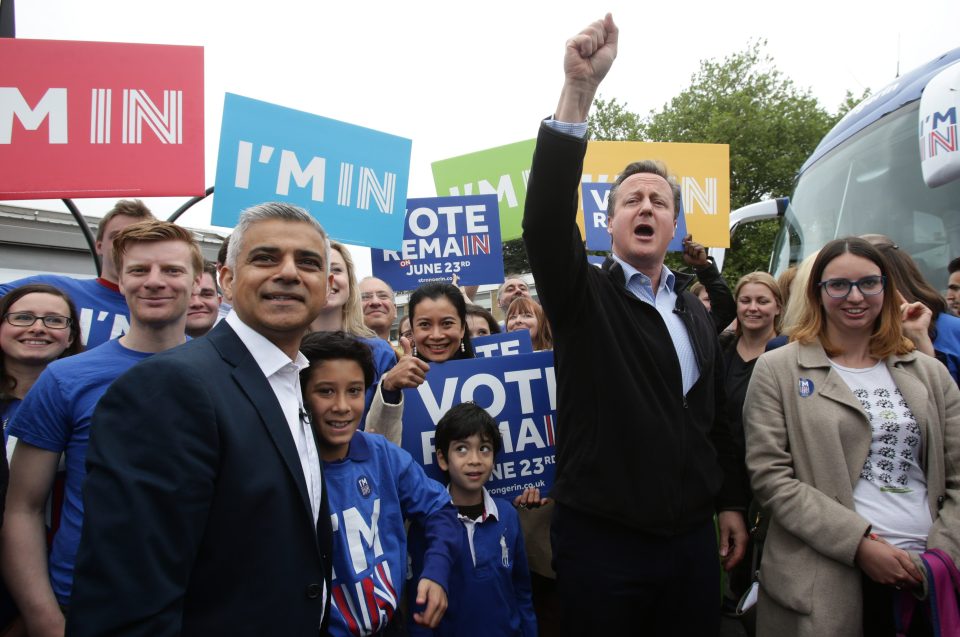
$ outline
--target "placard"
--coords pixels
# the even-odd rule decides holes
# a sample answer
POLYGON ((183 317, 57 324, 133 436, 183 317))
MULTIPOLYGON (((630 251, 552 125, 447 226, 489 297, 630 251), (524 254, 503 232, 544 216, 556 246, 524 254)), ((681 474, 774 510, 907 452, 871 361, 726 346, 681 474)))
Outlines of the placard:
POLYGON ((428 281, 449 281, 456 275, 458 285, 477 285, 502 282, 504 278, 497 199, 495 195, 474 195, 474 196, 413 199, 407 201, 403 241, 400 250, 371 250, 372 275, 385 281, 396 290, 411 290, 428 281))
POLYGON ((471 342, 476 356, 485 358, 489 357, 525 354, 533 352, 532 342, 529 330, 524 329, 511 332, 504 332, 471 338, 471 342))
POLYGON ((204 194, 204 92, 202 47, 0 38, 0 199, 96 198, 163 196, 195 196, 204 194))
POLYGON ((542 496, 548 493, 554 482, 555 460, 556 384, 552 351, 528 354, 457 360, 431 365, 425 380, 418 388, 404 390, 403 436, 402 445, 425 469, 428 476, 441 481, 446 481, 436 463, 434 443, 436 423, 451 407, 462 402, 472 401, 487 410, 498 423, 503 439, 503 449, 496 455, 491 480, 485 485, 492 495, 511 499, 528 487, 539 488, 542 496))
MULTIPOLYGON (((684 206, 687 232, 692 233, 695 241, 707 247, 730 247, 729 227, 730 195, 729 146, 724 144, 706 144, 651 142, 619 142, 595 141, 588 144, 582 179, 583 183, 613 182, 621 170, 631 162, 644 159, 662 160, 679 182, 684 206)), ((683 237, 678 230, 677 235, 683 237)))
MULTIPOLYGON (((586 235, 586 249, 596 251, 611 251, 611 237, 607 229, 607 212, 609 196, 612 187, 612 183, 583 183, 581 187, 586 235)), ((680 209, 677 219, 676 231, 668 247, 668 252, 675 252, 684 250, 682 242, 687 233, 686 217, 681 196, 680 209)))
POLYGON ((477 194, 496 194, 499 203, 501 236, 504 241, 520 238, 522 230, 521 225, 526 194, 527 179, 529 175, 535 140, 532 139, 431 163, 437 194, 455 196, 477 194))
POLYGON ((225 97, 213 204, 212 225, 234 227, 243 209, 265 201, 289 202, 307 210, 318 219, 332 238, 349 244, 392 249, 399 249, 403 235, 404 216, 411 148, 411 140, 238 95, 227 93, 225 97))
MULTIPOLYGON (((631 162, 644 159, 662 160, 679 181, 687 212, 686 223, 695 240, 708 247, 729 247, 730 182, 729 167, 729 146, 724 144, 695 144, 687 143, 590 141, 587 147, 582 178, 582 183, 612 183, 621 170, 631 162)), ((497 193, 500 204, 502 237, 504 241, 520 237, 524 203, 535 139, 439 161, 432 163, 435 185, 439 194, 497 193)), ((581 210, 577 220, 582 232, 586 230, 581 210)))

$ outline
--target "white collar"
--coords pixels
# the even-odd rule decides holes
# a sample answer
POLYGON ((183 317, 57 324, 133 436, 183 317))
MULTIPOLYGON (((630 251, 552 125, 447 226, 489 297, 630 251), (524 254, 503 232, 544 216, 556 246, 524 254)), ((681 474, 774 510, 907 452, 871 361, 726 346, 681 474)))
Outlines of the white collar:
POLYGON ((237 335, 256 361, 265 377, 269 378, 287 365, 294 364, 299 371, 309 366, 309 362, 303 354, 298 351, 296 359, 292 360, 274 344, 265 337, 244 323, 232 308, 225 320, 230 327, 234 329, 237 335))
MULTIPOLYGON (((499 521, 499 514, 496 502, 490 495, 486 488, 482 486, 483 502, 483 512, 480 519, 481 521, 485 520, 487 516, 492 516, 499 521)), ((458 514, 459 519, 475 522, 477 520, 472 520, 466 516, 458 514)), ((448 494, 450 489, 448 484, 447 488, 448 494)))

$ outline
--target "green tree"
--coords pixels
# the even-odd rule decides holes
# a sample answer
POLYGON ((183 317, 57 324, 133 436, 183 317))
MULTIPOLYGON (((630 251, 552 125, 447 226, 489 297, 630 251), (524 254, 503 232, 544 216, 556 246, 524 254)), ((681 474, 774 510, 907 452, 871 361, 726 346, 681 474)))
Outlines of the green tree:
MULTIPOLYGON (((720 60, 704 60, 691 78, 690 85, 660 109, 640 118, 615 99, 597 99, 591 114, 590 127, 595 139, 712 143, 724 143, 730 145, 731 210, 767 198, 790 194, 797 171, 825 134, 857 101, 850 92, 836 114, 828 112, 807 89, 801 89, 775 67, 773 60, 765 51, 766 41, 752 41, 745 49, 720 60)), ((745 272, 767 269, 777 221, 746 224, 733 237, 725 262, 725 277, 732 283, 745 272)))

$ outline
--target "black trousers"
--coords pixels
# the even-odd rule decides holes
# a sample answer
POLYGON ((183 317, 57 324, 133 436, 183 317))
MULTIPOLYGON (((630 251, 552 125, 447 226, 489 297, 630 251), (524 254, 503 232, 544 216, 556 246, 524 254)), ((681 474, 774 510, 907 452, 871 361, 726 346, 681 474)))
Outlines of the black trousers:
POLYGON ((641 533, 607 520, 589 516, 557 503, 551 529, 551 540, 565 634, 570 636, 607 635, 630 635, 711 637, 718 635, 720 627, 720 568, 714 523, 709 519, 693 530, 671 537, 660 537, 641 533))
MULTIPOLYGON (((896 637, 896 627, 894 609, 894 588, 878 584, 864 574, 862 578, 863 594, 863 637, 896 637)), ((925 604, 918 604, 913 613, 913 618, 907 633, 908 637, 932 637, 933 633, 924 609, 925 604)))

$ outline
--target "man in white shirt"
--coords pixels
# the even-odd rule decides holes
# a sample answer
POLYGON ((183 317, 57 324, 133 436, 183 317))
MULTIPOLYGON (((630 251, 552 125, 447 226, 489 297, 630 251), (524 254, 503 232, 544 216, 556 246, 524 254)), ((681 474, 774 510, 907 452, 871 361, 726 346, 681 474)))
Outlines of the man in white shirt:
POLYGON ((95 415, 84 495, 86 518, 78 556, 67 633, 74 635, 176 635, 251 634, 304 635, 322 632, 329 598, 331 530, 315 437, 301 402, 298 372, 308 364, 298 349, 301 337, 327 301, 329 243, 323 229, 306 211, 284 203, 267 203, 245 210, 233 234, 222 274, 224 293, 234 308, 207 336, 145 362, 120 378, 103 397, 95 415))

